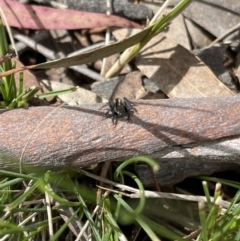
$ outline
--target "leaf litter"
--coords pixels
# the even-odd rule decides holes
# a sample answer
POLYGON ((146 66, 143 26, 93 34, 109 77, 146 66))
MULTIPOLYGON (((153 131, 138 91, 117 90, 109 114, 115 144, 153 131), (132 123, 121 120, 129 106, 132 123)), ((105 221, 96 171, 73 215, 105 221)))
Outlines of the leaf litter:
MULTIPOLYGON (((234 93, 221 83, 208 67, 191 53, 192 46, 205 46, 200 43, 187 42, 188 34, 185 34, 184 39, 181 43, 186 49, 179 45, 177 37, 171 40, 171 34, 169 33, 159 35, 154 38, 129 65, 130 73, 126 75, 116 77, 111 80, 95 81, 90 78, 85 80, 85 76, 75 73, 75 78, 73 78, 81 87, 72 95, 60 96, 61 100, 66 103, 75 105, 77 102, 81 104, 104 102, 111 98, 122 97, 133 99, 143 98, 148 95, 152 98, 157 95, 158 91, 162 91, 170 98, 182 97, 223 96, 235 95, 234 93), (150 87, 152 96, 147 91, 146 87, 147 83, 150 87), (103 89, 107 92, 103 94, 103 89), (93 91, 96 91, 96 95, 93 91)), ((115 31, 114 36, 121 42, 99 49, 68 59, 73 64, 88 64, 106 56, 122 51, 133 44, 139 39, 143 37, 147 30, 145 30, 138 35, 127 40, 123 32, 130 31, 127 29, 115 31)), ((60 66, 67 68, 69 63, 63 60, 55 60, 46 64, 34 65, 28 68, 33 70, 38 67, 47 68, 51 67, 53 69, 60 66)), ((46 85, 50 83, 52 90, 57 90, 72 87, 66 83, 54 82, 55 78, 49 80, 45 81, 46 85)), ((213 26, 206 26, 204 22, 202 26, 216 37, 226 30, 226 25, 223 31, 215 31, 213 26)), ((235 64, 232 70, 239 77, 239 54, 234 57, 235 64)), ((187 10, 181 18, 188 16, 193 22, 195 17, 200 18, 200 14, 196 12, 188 14, 187 10)), ((207 18, 206 22, 221 25, 221 20, 216 23, 213 17, 211 20, 207 18)), ((200 26, 203 20, 204 14, 201 14, 202 19, 194 21, 200 26)), ((85 37, 83 31, 75 30, 83 37, 85 37)), ((77 36, 76 32, 68 32, 68 34, 77 36)), ((98 29, 99 33, 103 35, 104 30, 98 29)), ((98 28, 102 24, 97 24, 93 26, 98 28)), ((182 28, 186 27, 183 23, 180 31, 184 31, 182 28)), ((57 29, 60 25, 57 22, 55 26, 57 29)), ((86 65, 87 68, 92 68, 92 65, 86 65)), ((83 26, 88 26, 83 21, 83 26)), ((35 72, 36 77, 40 72, 35 72)), ((219 0, 219 5, 223 2, 219 0)), ((76 25, 78 29, 81 25, 76 25)), ((178 31, 178 27, 173 30, 178 31)), ((178 37, 178 32, 174 35, 178 37)), ((208 1, 212 3, 215 1, 208 1)))

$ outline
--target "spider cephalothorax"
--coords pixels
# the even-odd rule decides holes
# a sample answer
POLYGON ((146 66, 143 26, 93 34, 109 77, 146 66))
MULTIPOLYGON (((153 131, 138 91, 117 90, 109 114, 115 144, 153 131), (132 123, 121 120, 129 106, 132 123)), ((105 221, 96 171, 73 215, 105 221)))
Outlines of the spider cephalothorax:
POLYGON ((118 121, 118 118, 121 118, 127 116, 127 120, 129 121, 130 120, 130 116, 135 112, 137 113, 137 109, 132 106, 136 105, 130 101, 126 98, 124 97, 123 99, 117 98, 113 101, 110 100, 108 104, 110 108, 105 114, 104 117, 106 118, 111 115, 113 124, 116 125, 118 121))

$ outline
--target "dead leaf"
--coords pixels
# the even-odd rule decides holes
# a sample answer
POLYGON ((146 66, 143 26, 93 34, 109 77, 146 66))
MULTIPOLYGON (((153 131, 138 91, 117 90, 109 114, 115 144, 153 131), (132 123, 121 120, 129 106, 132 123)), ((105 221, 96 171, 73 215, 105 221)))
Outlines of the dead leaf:
MULTIPOLYGON (((235 95, 223 84, 217 78, 205 64, 183 47, 170 40, 162 34, 159 34, 152 39, 143 49, 140 54, 136 57, 136 61, 135 63, 142 73, 146 75, 152 81, 170 98, 177 97, 181 97, 185 98, 194 97, 228 96, 235 95)), ((127 30, 116 30, 113 34, 118 40, 126 37, 127 30)))
POLYGON ((99 81, 94 82, 91 86, 91 90, 99 96, 100 96, 109 100, 110 99, 113 92, 115 88, 119 81, 120 81, 125 77, 122 75, 115 77, 102 82, 97 82, 99 81))
MULTIPOLYGON (((210 45, 213 42, 214 38, 209 32, 205 30, 200 26, 192 21, 185 18, 185 32, 187 32, 188 32, 193 49, 200 49, 210 45), (187 31, 186 30, 187 27, 187 31)), ((177 42, 179 42, 174 39, 173 40, 177 42)), ((171 37, 170 39, 172 39, 171 37)))
POLYGON ((235 59, 235 66, 234 73, 238 79, 240 83, 240 51, 238 51, 238 52, 235 59))
POLYGON ((226 85, 229 89, 235 93, 236 93, 236 86, 233 85, 232 79, 230 73, 226 70, 224 56, 227 56, 225 55, 226 49, 226 47, 222 46, 212 46, 212 47, 201 49, 195 50, 193 51, 194 55, 198 57, 200 60, 204 62, 207 67, 211 69, 211 70, 220 81, 226 85))
POLYGON ((26 66, 19 68, 14 69, 4 72, 0 73, 0 77, 7 76, 11 74, 27 70, 34 69, 41 69, 54 68, 67 67, 89 63, 93 62, 99 59, 101 59, 122 51, 141 41, 149 32, 153 27, 154 26, 149 26, 151 27, 146 28, 140 32, 130 37, 113 44, 108 45, 98 49, 85 53, 64 58, 46 62, 35 65, 26 66))
POLYGON ((171 24, 165 32, 166 36, 170 39, 180 44, 184 47, 189 50, 191 49, 191 45, 190 45, 188 33, 186 31, 186 24, 184 18, 182 14, 181 14, 178 16, 173 20, 171 24))
MULTIPOLYGON (((78 87, 76 91, 69 93, 59 95, 58 98, 69 105, 75 105, 80 104, 78 105, 87 104, 100 103, 107 102, 107 100, 103 98, 100 97, 92 92, 82 88, 78 87)), ((74 86, 69 85, 54 81, 42 80, 43 83, 51 90, 56 91, 66 89, 73 87, 74 86)))
POLYGON ((116 86, 111 97, 111 99, 120 98, 126 97, 127 99, 134 100, 139 99, 145 96, 148 92, 146 91, 145 90, 142 85, 142 81, 141 76, 142 78, 142 73, 140 72, 136 72, 136 71, 126 75, 124 79, 119 82, 116 86))
MULTIPOLYGON (((240 8, 240 0, 206 0, 204 1, 194 1, 184 10, 183 15, 196 23, 201 26, 210 33, 217 37, 221 35, 226 32, 230 28, 236 25, 240 22, 240 14, 239 16, 240 8)), ((174 4, 176 4, 180 1, 174 0, 174 4)))
POLYGON ((7 0, 0 0, 0 6, 6 17, 9 25, 14 27, 32 29, 74 29, 91 28, 111 26, 130 27, 140 28, 140 25, 136 23, 126 19, 116 16, 110 16, 103 14, 87 12, 79 11, 68 9, 57 9, 49 7, 40 6, 23 4, 15 1, 7 0))

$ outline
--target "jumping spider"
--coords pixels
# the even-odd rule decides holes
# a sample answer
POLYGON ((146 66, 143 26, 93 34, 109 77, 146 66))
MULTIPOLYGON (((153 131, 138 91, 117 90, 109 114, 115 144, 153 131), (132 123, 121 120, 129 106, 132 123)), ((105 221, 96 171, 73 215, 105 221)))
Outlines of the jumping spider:
POLYGON ((132 107, 137 104, 135 104, 130 101, 126 98, 124 97, 123 99, 117 98, 113 101, 110 100, 108 104, 108 105, 110 108, 104 115, 105 118, 109 117, 108 116, 112 117, 112 121, 114 125, 117 125, 118 119, 119 118, 121 118, 127 116, 127 120, 129 121, 130 120, 130 116, 135 112, 138 113, 136 108, 132 107))

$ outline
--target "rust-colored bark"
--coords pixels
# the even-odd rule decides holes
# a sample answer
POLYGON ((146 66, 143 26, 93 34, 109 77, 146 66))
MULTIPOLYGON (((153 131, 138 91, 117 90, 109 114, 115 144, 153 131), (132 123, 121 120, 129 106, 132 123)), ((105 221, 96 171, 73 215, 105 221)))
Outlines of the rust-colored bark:
POLYGON ((23 156, 23 163, 51 168, 74 168, 107 161, 121 161, 133 156, 146 155, 160 161, 162 175, 160 179, 163 183, 171 183, 188 175, 201 173, 199 164, 195 165, 194 170, 189 169, 189 164, 219 162, 216 166, 218 170, 231 167, 236 163, 240 163, 240 97, 215 98, 181 99, 159 100, 144 100, 136 102, 138 113, 134 115, 128 124, 125 119, 119 119, 116 128, 112 123, 111 119, 102 119, 105 112, 101 104, 86 106, 62 108, 50 107, 38 107, 5 111, 0 116, 0 162, 3 169, 18 165, 24 146, 26 146, 23 156), (178 166, 177 172, 172 177, 169 173, 174 173, 171 162, 178 166))

